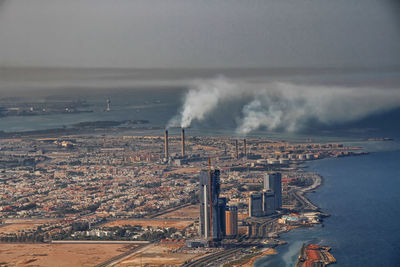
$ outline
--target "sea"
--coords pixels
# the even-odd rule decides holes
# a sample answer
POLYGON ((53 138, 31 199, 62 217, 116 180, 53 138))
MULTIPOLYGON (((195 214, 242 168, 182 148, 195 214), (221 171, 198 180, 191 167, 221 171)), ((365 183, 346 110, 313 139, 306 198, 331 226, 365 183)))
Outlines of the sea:
POLYGON ((376 146, 370 148, 371 153, 367 155, 343 158, 317 160, 309 163, 307 170, 318 173, 324 177, 324 182, 315 192, 307 195, 310 200, 332 216, 325 219, 323 223, 324 227, 316 226, 309 228, 300 228, 284 234, 280 238, 288 243, 277 248, 278 254, 258 259, 253 266, 257 267, 268 266, 279 267, 294 266, 303 243, 310 244, 318 244, 331 247, 331 252, 338 262, 334 266, 400 266, 400 229, 399 225, 400 219, 400 142, 378 142, 366 145, 376 146))
MULTIPOLYGON (((277 248, 278 254, 258 259, 255 263, 255 267, 268 266, 274 267, 293 266, 303 243, 314 243, 332 247, 331 252, 337 260, 336 266, 400 266, 400 108, 387 111, 365 117, 356 121, 328 126, 316 125, 302 132, 289 133, 283 132, 274 132, 262 129, 249 133, 248 138, 254 137, 297 142, 342 142, 348 145, 361 146, 370 154, 361 156, 318 160, 307 163, 307 170, 319 173, 324 179, 323 184, 313 193, 309 193, 308 197, 325 212, 332 215, 324 220, 323 227, 301 228, 284 234, 280 237, 288 243, 277 248), (393 141, 364 141, 369 138, 382 138, 391 137, 393 141)), ((87 121, 124 120, 149 120, 148 127, 153 129, 139 130, 124 134, 162 135, 167 122, 180 111, 186 94, 189 89, 187 81, 194 79, 209 79, 221 74, 232 79, 240 79, 277 81, 288 81, 294 83, 351 86, 363 86, 400 89, 400 69, 379 70, 349 69, 342 70, 332 69, 317 70, 312 69, 218 70, 186 71, 144 70, 104 70, 0 69, 0 105, 21 102, 72 101, 85 100, 92 112, 87 113, 0 117, 0 131, 11 132, 39 130, 64 127, 70 127, 75 123, 87 121), (104 112, 107 98, 111 98, 111 112, 104 112)), ((196 122, 185 131, 188 136, 226 136, 237 137, 232 120, 217 122, 196 122)), ((179 134, 179 129, 171 129, 170 135, 179 134)))

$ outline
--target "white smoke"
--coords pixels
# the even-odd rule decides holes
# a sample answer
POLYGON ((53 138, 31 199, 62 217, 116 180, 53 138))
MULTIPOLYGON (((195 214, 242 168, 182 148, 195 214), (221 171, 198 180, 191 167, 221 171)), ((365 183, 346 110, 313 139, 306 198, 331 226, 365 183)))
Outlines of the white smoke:
MULTIPOLYGON (((237 124, 237 134, 245 135, 262 127, 272 130, 296 131, 301 130, 306 123, 312 120, 325 124, 341 123, 354 121, 375 113, 389 110, 400 106, 400 91, 393 89, 384 89, 353 87, 323 86, 307 86, 288 83, 259 83, 237 82, 220 77, 212 80, 196 81, 185 97, 181 112, 169 122, 169 126, 189 127, 194 120, 203 121, 217 112, 224 112, 217 108, 222 104, 233 101, 241 103, 237 108, 241 109, 240 117, 236 118, 237 124)), ((232 116, 230 113, 225 116, 232 116)))
POLYGON ((238 88, 236 84, 222 77, 216 79, 206 80, 200 80, 194 81, 185 97, 184 103, 180 114, 171 119, 167 127, 175 127, 179 126, 185 128, 190 126, 193 120, 203 121, 205 117, 214 111, 214 110, 221 102, 240 97, 240 95, 245 93, 244 91, 238 88))

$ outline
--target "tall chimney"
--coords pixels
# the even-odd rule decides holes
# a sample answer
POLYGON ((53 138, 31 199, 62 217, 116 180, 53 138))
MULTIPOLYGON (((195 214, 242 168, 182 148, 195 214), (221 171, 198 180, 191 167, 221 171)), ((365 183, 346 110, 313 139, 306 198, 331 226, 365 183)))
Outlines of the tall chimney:
POLYGON ((164 149, 165 157, 167 160, 169 155, 168 150, 168 130, 165 130, 165 140, 164 149))
POLYGON ((182 128, 181 133, 181 153, 184 158, 185 155, 185 132, 184 128, 182 128))
POLYGON ((246 140, 247 139, 243 139, 244 146, 243 151, 244 149, 243 154, 244 152, 244 157, 248 156, 247 155, 246 140))
POLYGON ((238 141, 236 138, 235 143, 235 145, 236 159, 238 159, 238 154, 239 156, 238 151, 238 141))

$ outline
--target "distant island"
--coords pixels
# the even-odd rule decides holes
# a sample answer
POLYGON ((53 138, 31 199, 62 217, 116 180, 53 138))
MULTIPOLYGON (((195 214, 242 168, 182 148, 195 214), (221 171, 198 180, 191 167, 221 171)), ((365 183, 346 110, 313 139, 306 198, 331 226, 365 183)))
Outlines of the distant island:
POLYGON ((384 138, 369 138, 365 140, 367 141, 392 141, 395 139, 386 137, 384 138))

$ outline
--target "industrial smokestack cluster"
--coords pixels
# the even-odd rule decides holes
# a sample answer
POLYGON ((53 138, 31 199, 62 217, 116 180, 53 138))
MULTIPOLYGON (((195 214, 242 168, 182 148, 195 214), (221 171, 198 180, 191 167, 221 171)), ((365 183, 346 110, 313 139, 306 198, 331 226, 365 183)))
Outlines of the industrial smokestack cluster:
MULTIPOLYGON (((164 158, 168 159, 169 157, 169 145, 168 134, 168 130, 165 130, 164 141, 164 158)), ((185 131, 183 127, 181 130, 181 154, 183 158, 185 155, 185 131)))

